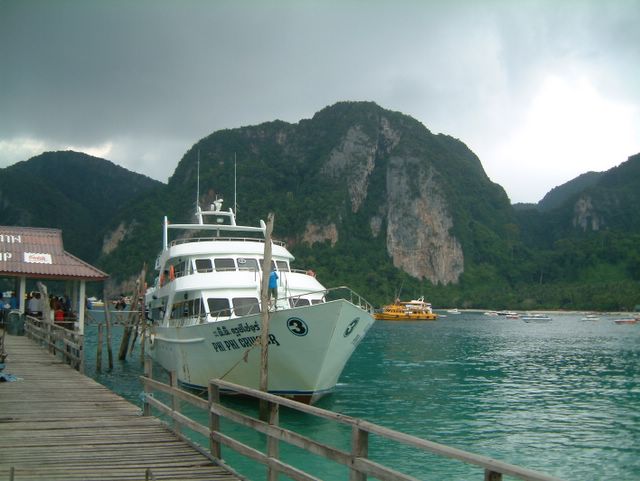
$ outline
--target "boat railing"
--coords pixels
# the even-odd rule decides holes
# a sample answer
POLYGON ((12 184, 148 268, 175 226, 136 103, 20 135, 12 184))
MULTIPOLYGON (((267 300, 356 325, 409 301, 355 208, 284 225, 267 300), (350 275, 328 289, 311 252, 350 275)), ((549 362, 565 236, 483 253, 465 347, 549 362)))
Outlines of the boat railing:
MULTIPOLYGON (((338 287, 313 291, 307 291, 305 292, 278 298, 273 305, 281 305, 286 302, 290 307, 302 307, 298 300, 310 298, 309 296, 315 297, 322 296, 324 302, 341 299, 347 300, 353 304, 370 313, 373 313, 373 306, 366 299, 356 292, 346 286, 338 286, 338 287)), ((214 322, 220 320, 225 320, 230 317, 256 314, 261 312, 259 304, 254 304, 241 306, 237 308, 231 306, 215 311, 209 312, 209 318, 214 322)))
MULTIPOLYGON (((267 479, 278 479, 279 473, 297 481, 319 480, 317 469, 311 474, 287 462, 290 450, 280 449, 283 443, 300 449, 346 467, 351 481, 364 481, 371 478, 387 481, 417 481, 416 477, 398 471, 375 460, 369 448, 375 443, 398 443, 404 446, 408 456, 425 453, 451 459, 481 469, 478 473, 484 480, 501 481, 503 476, 530 481, 562 481, 556 477, 407 434, 366 421, 218 379, 210 379, 206 399, 178 388, 176 373, 170 372, 170 385, 153 379, 153 363, 148 357, 145 362, 145 375, 141 377, 143 388, 143 416, 150 416, 155 410, 168 417, 167 426, 178 434, 190 430, 201 435, 208 440, 208 446, 199 446, 200 451, 215 462, 226 465, 226 456, 221 455, 223 446, 265 466, 267 479), (284 408, 308 416, 337 425, 342 434, 330 444, 315 439, 296 430, 299 425, 285 427, 286 419, 281 422, 280 415, 284 408), (246 396, 260 401, 260 410, 243 410, 221 400, 221 391, 246 396), (246 435, 241 441, 228 432, 237 425, 263 435, 253 446, 247 444, 246 435), (180 411, 182 402, 208 413, 208 422, 205 426, 194 416, 187 416, 180 411), (350 448, 343 448, 349 444, 342 437, 350 436, 350 448)), ((433 459, 429 458, 421 469, 428 470, 433 459)), ((191 413, 193 409, 189 408, 184 410, 191 413)))
POLYGON ((362 296, 347 286, 338 286, 338 287, 302 293, 294 296, 289 296, 290 299, 298 299, 317 294, 322 294, 325 301, 326 302, 334 300, 343 299, 347 300, 353 304, 370 313, 373 313, 373 306, 362 296))
MULTIPOLYGON (((207 242, 231 241, 236 242, 251 242, 264 243, 264 239, 255 237, 227 237, 210 236, 206 237, 202 237, 184 238, 175 239, 169 242, 170 247, 178 245, 190 243, 207 242)), ((285 246, 286 244, 284 241, 272 240, 272 243, 279 246, 285 246)))

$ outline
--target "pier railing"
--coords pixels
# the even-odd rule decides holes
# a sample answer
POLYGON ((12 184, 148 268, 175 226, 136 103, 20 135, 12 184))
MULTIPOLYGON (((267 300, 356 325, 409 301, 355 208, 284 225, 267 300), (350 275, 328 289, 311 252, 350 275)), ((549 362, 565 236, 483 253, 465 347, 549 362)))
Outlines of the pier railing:
POLYGON ((370 438, 374 436, 393 441, 416 449, 480 467, 484 472, 484 481, 502 481, 503 475, 527 481, 561 481, 559 478, 409 435, 365 421, 304 404, 285 398, 216 379, 210 381, 207 400, 189 393, 175 387, 175 372, 171 376, 171 386, 151 379, 152 366, 151 361, 147 360, 142 380, 145 392, 143 413, 150 416, 152 407, 171 418, 175 431, 179 433, 182 426, 208 437, 211 458, 222 463, 222 445, 266 466, 268 481, 276 481, 280 473, 298 481, 317 481, 319 478, 282 461, 279 455, 281 441, 348 467, 350 481, 366 481, 369 476, 384 481, 418 481, 415 477, 400 472, 371 460, 368 456, 370 438), (349 427, 351 432, 351 450, 349 451, 322 443, 288 429, 279 426, 280 407, 285 407, 349 427), (221 390, 255 398, 266 404, 268 420, 262 420, 221 404, 220 399, 221 390), (221 417, 265 435, 266 439, 264 451, 260 451, 221 432, 221 417), (208 412, 209 426, 204 426, 179 412, 181 400, 208 412), (152 395, 155 389, 171 396, 171 406, 163 403, 152 395))
POLYGON ((83 339, 83 335, 77 332, 55 324, 52 322, 26 315, 24 326, 26 336, 38 342, 45 347, 54 355, 60 356, 62 360, 70 365, 81 373, 84 373, 83 339))

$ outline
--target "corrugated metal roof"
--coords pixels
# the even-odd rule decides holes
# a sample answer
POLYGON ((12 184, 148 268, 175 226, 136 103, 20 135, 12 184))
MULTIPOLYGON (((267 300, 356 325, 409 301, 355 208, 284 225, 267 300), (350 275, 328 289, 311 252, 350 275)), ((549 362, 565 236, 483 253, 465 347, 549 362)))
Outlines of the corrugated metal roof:
POLYGON ((96 281, 105 279, 110 276, 100 270, 64 251, 61 230, 44 228, 0 226, 0 276, 23 276, 41 278, 74 279, 96 281))

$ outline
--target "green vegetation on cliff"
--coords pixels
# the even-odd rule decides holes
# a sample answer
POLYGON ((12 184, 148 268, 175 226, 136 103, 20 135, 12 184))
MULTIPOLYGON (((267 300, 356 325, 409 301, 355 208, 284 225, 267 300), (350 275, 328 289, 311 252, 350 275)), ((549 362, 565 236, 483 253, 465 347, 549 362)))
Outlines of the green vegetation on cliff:
POLYGON ((347 284, 379 306, 400 293, 402 297, 426 296, 437 307, 534 309, 548 308, 608 310, 629 309, 640 303, 640 177, 640 155, 605 173, 591 173, 552 191, 543 205, 512 207, 503 189, 487 177, 478 158, 461 141, 445 135, 435 135, 419 122, 398 112, 389 112, 370 102, 341 102, 295 124, 276 121, 249 127, 215 132, 197 142, 180 160, 167 186, 120 168, 107 161, 72 152, 48 153, 2 170, 0 192, 2 223, 62 228, 68 251, 108 271, 117 283, 135 276, 146 262, 151 280, 154 259, 160 248, 162 216, 176 222, 191 220, 196 200, 198 162, 199 158, 201 206, 222 195, 228 209, 236 197, 238 222, 254 226, 270 212, 275 212, 275 237, 287 241, 299 267, 312 267, 327 286, 347 284), (401 236, 391 213, 423 232, 415 236, 406 227, 401 236), (413 251, 418 263, 412 276, 395 266, 410 263, 413 251), (442 248, 446 256, 425 256, 425 250, 442 248), (440 239, 438 245, 425 247, 429 239, 440 239), (461 274, 455 274, 456 261, 462 263, 461 274), (310 242, 309 231, 317 234, 310 242), (237 193, 233 190, 237 172, 237 193))

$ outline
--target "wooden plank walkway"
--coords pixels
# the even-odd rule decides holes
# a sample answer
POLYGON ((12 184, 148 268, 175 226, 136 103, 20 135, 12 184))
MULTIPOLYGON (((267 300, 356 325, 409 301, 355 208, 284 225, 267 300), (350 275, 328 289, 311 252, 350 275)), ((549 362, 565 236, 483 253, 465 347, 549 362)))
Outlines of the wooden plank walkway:
POLYGON ((92 379, 82 375, 25 337, 6 335, 6 349, 8 356, 4 372, 19 377, 20 381, 0 383, 0 480, 9 480, 12 467, 15 480, 145 480, 148 468, 155 480, 222 480, 229 481, 242 479, 210 461, 205 455, 178 437, 154 417, 142 417, 140 409, 92 379))

